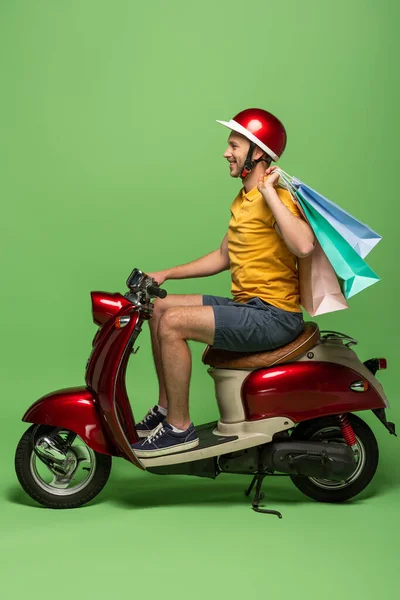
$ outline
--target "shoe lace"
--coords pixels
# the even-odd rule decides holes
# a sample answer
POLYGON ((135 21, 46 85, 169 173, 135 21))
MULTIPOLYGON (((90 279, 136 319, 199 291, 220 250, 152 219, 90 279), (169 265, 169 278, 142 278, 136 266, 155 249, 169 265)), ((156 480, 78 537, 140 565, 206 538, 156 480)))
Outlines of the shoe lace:
POLYGON ((163 428, 163 423, 160 423, 148 437, 144 442, 143 445, 147 443, 151 443, 161 437, 165 431, 164 426, 163 428))
POLYGON ((153 410, 152 407, 145 416, 142 422, 146 422, 156 414, 153 410))

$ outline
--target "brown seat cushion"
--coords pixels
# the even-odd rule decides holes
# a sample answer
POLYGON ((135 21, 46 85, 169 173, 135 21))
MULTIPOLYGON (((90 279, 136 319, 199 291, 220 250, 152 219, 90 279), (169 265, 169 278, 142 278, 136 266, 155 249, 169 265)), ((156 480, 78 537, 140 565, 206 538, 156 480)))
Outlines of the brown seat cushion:
POLYGON ((204 364, 214 367, 233 369, 247 368, 254 369, 272 366, 279 363, 289 362, 302 355, 319 342, 320 338, 320 333, 318 325, 313 322, 306 322, 304 332, 291 343, 287 345, 272 351, 265 351, 254 353, 237 352, 215 349, 211 346, 207 346, 203 354, 202 360, 204 364))

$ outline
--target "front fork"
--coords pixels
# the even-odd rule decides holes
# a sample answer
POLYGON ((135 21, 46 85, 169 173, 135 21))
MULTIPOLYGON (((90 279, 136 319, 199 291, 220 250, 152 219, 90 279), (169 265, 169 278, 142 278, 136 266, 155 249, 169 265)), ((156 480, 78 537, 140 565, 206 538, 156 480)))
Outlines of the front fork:
MULTIPOLYGON (((62 429, 58 427, 52 428, 51 431, 40 434, 39 431, 44 426, 38 425, 33 432, 32 437, 33 450, 37 457, 55 474, 56 480, 64 482, 70 480, 79 463, 72 459, 69 451, 76 437, 75 433, 70 431, 65 439, 58 435, 62 429)), ((63 485, 57 487, 66 487, 63 485)))

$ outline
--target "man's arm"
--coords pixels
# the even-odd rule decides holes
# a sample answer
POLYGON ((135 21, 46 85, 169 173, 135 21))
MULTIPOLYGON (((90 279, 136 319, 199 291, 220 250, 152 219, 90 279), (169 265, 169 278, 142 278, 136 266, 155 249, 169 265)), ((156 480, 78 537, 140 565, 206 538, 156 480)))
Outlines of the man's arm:
POLYGON ((298 257, 303 258, 311 254, 314 251, 315 237, 310 226, 300 218, 295 216, 283 205, 281 206, 286 210, 281 210, 279 205, 275 204, 276 212, 274 212, 275 220, 276 218, 275 227, 276 231, 285 242, 290 251, 298 257))
POLYGON ((226 234, 222 241, 220 247, 216 250, 192 262, 161 271, 157 273, 149 274, 155 278, 160 284, 168 279, 181 279, 205 277, 217 274, 230 268, 228 249, 228 238, 226 234))
POLYGON ((280 199, 274 185, 278 184, 279 177, 279 173, 274 171, 277 167, 268 168, 265 174, 269 175, 267 179, 261 176, 258 183, 258 188, 272 212, 275 220, 275 228, 284 241, 291 252, 298 257, 302 258, 307 256, 313 252, 315 243, 315 236, 309 224, 299 217, 294 215, 280 199))

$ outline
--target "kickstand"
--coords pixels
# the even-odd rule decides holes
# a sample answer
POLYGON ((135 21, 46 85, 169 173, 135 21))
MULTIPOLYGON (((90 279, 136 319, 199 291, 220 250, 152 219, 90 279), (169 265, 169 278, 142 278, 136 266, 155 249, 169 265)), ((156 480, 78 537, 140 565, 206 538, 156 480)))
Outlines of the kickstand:
POLYGON ((249 496, 253 488, 255 483, 257 482, 255 496, 252 503, 252 508, 254 511, 266 514, 273 514, 279 517, 277 518, 282 518, 282 514, 278 511, 265 509, 260 508, 259 503, 264 497, 264 493, 261 492, 261 488, 265 475, 266 474, 259 474, 255 475, 249 487, 245 492, 245 496, 249 496))

